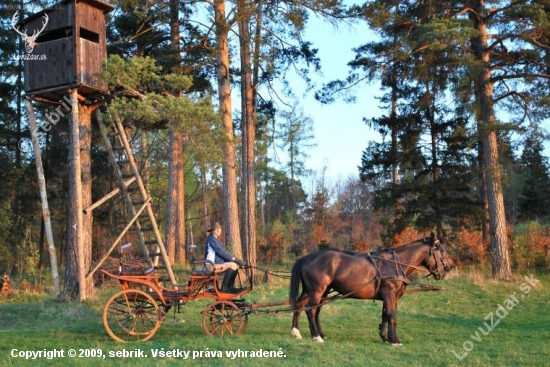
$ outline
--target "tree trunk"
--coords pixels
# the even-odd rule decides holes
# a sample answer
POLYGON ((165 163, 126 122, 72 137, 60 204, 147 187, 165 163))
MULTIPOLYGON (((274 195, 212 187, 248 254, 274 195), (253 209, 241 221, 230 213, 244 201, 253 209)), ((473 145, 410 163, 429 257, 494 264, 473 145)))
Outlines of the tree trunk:
POLYGON ((482 68, 476 82, 476 99, 479 105, 478 118, 478 127, 482 144, 483 160, 486 178, 486 192, 489 210, 489 219, 490 239, 493 262, 492 274, 494 278, 503 279, 511 279, 512 277, 509 255, 507 237, 505 212, 498 152, 497 133, 497 124, 494 111, 493 96, 493 86, 491 81, 490 54, 487 38, 487 26, 485 22, 485 10, 483 1, 478 1, 477 6, 477 15, 472 17, 480 36, 472 41, 476 58, 482 62, 482 68))
POLYGON ((92 213, 85 214, 82 209, 92 204, 91 149, 91 114, 95 108, 79 104, 76 96, 78 92, 74 91, 71 98, 72 106, 71 140, 69 181, 68 228, 68 242, 67 246, 65 286, 64 292, 68 297, 81 301, 95 298, 95 291, 92 276, 86 281, 86 273, 91 270, 92 250, 92 227, 93 217, 92 213))
POLYGON ((229 27, 225 17, 225 0, 216 0, 214 5, 216 28, 216 36, 218 44, 217 55, 218 82, 219 98, 219 106, 222 118, 222 123, 226 139, 223 148, 224 155, 223 174, 223 193, 225 240, 226 244, 231 250, 236 257, 242 258, 239 217, 238 212, 236 169, 237 165, 235 154, 235 142, 233 126, 230 79, 230 70, 228 40, 229 27))
POLYGON ((185 161, 183 156, 184 152, 183 135, 177 137, 182 141, 181 144, 181 172, 178 173, 177 190, 178 203, 177 204, 177 217, 175 259, 177 264, 184 264, 186 260, 186 253, 185 249, 186 241, 186 232, 185 209, 185 161))
POLYGON ((202 189, 203 209, 204 226, 204 230, 205 234, 209 227, 210 224, 208 220, 209 215, 208 204, 208 192, 207 187, 206 170, 203 166, 200 169, 200 177, 202 189))
POLYGON ((149 151, 147 138, 148 136, 146 131, 142 130, 141 133, 141 142, 140 149, 142 153, 142 157, 141 166, 142 170, 141 174, 143 183, 147 194, 149 196, 151 195, 150 188, 150 182, 149 159, 149 151))
POLYGON ((251 19, 251 13, 254 8, 245 0, 240 0, 237 5, 239 13, 238 21, 241 65, 241 90, 242 124, 242 188, 243 210, 242 218, 243 248, 245 262, 251 266, 252 278, 254 278, 257 259, 256 252, 256 190, 255 167, 255 154, 254 150, 255 144, 256 100, 256 88, 258 64, 258 54, 260 47, 259 33, 261 28, 261 2, 256 3, 256 35, 254 42, 256 53, 252 55, 252 41, 250 35, 249 23, 251 19))
POLYGON ((170 134, 169 159, 169 165, 168 172, 169 180, 168 184, 167 213, 166 223, 165 242, 170 261, 172 264, 176 262, 176 249, 184 245, 180 235, 185 233, 185 228, 181 229, 180 227, 185 225, 183 218, 184 213, 182 209, 184 203, 179 201, 183 200, 180 195, 183 178, 183 134, 173 129, 170 134))
POLYGON ((485 165, 483 161, 484 154, 483 153, 482 142, 479 138, 478 145, 478 158, 480 174, 479 195, 480 204, 482 207, 481 221, 482 235, 482 242, 488 253, 490 250, 490 235, 489 237, 490 229, 490 220, 489 209, 486 186, 486 172, 485 165))
MULTIPOLYGON (((15 137, 17 144, 15 148, 15 167, 18 173, 17 179, 20 185, 15 185, 10 195, 13 199, 11 205, 12 212, 11 225, 11 245, 8 245, 15 259, 18 255, 19 249, 17 244, 21 241, 21 233, 23 233, 21 210, 22 182, 23 177, 21 173, 22 164, 21 149, 21 143, 23 138, 21 125, 23 117, 22 111, 23 95, 23 72, 24 68, 22 59, 18 59, 17 69, 16 99, 17 103, 16 120, 16 133, 15 137)), ((17 45, 17 49, 20 53, 24 49, 23 45, 26 43, 22 39, 18 37, 17 45)), ((21 19, 24 19, 24 13, 21 14, 21 19)))
MULTIPOLYGON (((439 184, 438 182, 440 178, 438 162, 437 139, 436 122, 434 121, 434 117, 432 111, 428 105, 426 112, 428 117, 430 128, 431 140, 432 168, 432 176, 434 188, 433 191, 433 203, 435 215, 437 236, 442 237, 444 236, 443 229, 443 221, 441 213, 441 208, 438 188, 439 184)), ((427 93, 430 94, 429 88, 427 85, 427 93)))
MULTIPOLYGON (((53 284, 56 296, 60 296, 59 276, 57 262, 57 257, 54 243, 51 223, 49 206, 47 196, 47 189, 45 175, 45 167, 42 163, 41 150, 39 144, 36 121, 35 118, 34 109, 31 100, 27 100, 27 107, 29 119, 29 127, 31 134, 35 156, 39 188, 41 200, 42 214, 40 240, 40 244, 39 248, 40 252, 40 265, 42 270, 43 260, 44 234, 47 238, 53 284)), ((47 154, 47 150, 48 134, 46 140, 46 152, 45 157, 47 154)))
MULTIPOLYGON (((177 263, 183 264, 185 261, 185 203, 184 180, 184 134, 181 130, 181 126, 176 122, 173 125, 170 131, 169 172, 169 183, 167 205, 166 234, 165 239, 169 260, 172 264, 177 263)), ((175 73, 180 73, 181 69, 179 21, 179 2, 176 0, 170 0, 170 8, 171 46, 176 62, 172 71, 175 73)), ((178 97, 183 97, 180 91, 178 97)))
POLYGON ((493 130, 483 135, 484 163, 487 168, 486 173, 486 183, 490 222, 490 239, 493 262, 492 274, 494 278, 501 279, 512 279, 508 247, 506 225, 504 202, 502 191, 500 169, 498 162, 498 152, 496 132, 493 130))

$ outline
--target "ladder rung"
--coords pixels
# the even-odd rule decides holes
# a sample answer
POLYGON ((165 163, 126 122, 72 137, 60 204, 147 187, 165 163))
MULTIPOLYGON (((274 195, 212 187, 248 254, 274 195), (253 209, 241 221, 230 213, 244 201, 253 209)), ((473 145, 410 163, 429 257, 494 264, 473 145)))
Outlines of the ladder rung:
POLYGON ((149 255, 149 257, 153 258, 154 257, 161 257, 162 255, 162 253, 158 252, 157 253, 153 252, 150 252, 149 255))
MULTIPOLYGON (((153 230, 152 226, 145 226, 140 228, 140 230, 143 232, 147 231, 151 231, 153 230)), ((133 227, 128 230, 130 231, 136 231, 136 229, 137 228, 133 227)))
MULTIPOLYGON (((149 231, 153 229, 150 223, 146 223, 147 225, 142 227, 142 221, 139 221, 140 226, 139 227, 142 232, 147 231, 149 231)), ((123 220, 119 220, 117 223, 117 225, 123 226, 117 229, 121 230, 131 222, 125 219, 123 220)), ((134 222, 134 225, 127 230, 131 231, 135 231, 136 229, 136 222, 134 222)))

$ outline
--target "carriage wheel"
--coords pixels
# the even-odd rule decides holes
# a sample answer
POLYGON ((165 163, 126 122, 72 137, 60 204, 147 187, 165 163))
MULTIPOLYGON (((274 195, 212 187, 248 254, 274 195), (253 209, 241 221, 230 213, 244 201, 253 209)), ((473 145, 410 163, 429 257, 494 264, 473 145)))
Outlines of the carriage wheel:
POLYGON ((106 304, 103 313, 103 323, 106 330, 111 337, 118 342, 135 341, 147 341, 152 337, 160 327, 163 319, 162 312, 153 297, 142 290, 134 289, 125 289, 113 295, 106 304))
POLYGON ((202 321, 203 328, 206 334, 210 336, 214 335, 223 336, 227 334, 232 335, 240 335, 246 328, 248 320, 248 315, 242 313, 240 309, 232 302, 228 301, 220 301, 209 304, 203 312, 202 321))

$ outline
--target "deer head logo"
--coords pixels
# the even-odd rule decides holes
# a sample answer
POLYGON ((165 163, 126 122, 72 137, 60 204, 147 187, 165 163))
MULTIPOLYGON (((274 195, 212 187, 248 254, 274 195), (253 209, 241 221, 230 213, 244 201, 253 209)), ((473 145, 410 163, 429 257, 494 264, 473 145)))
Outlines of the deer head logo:
POLYGON ((36 44, 36 40, 41 33, 45 28, 47 24, 49 19, 47 14, 44 14, 43 18, 44 18, 42 29, 38 30, 34 30, 32 35, 30 37, 27 33, 27 29, 23 32, 19 31, 19 26, 15 27, 19 19, 18 11, 12 16, 11 24, 13 29, 22 36, 27 45, 26 48, 27 53, 31 54, 36 44))

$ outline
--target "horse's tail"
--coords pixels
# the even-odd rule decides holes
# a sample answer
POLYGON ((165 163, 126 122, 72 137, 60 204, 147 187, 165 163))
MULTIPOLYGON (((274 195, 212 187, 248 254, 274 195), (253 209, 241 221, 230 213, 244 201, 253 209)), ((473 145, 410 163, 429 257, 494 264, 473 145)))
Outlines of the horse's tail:
POLYGON ((301 272, 305 262, 308 258, 308 256, 304 256, 296 261, 292 268, 291 275, 289 295, 289 300, 291 305, 293 306, 297 300, 299 295, 299 291, 300 283, 302 283, 302 274, 301 272))

